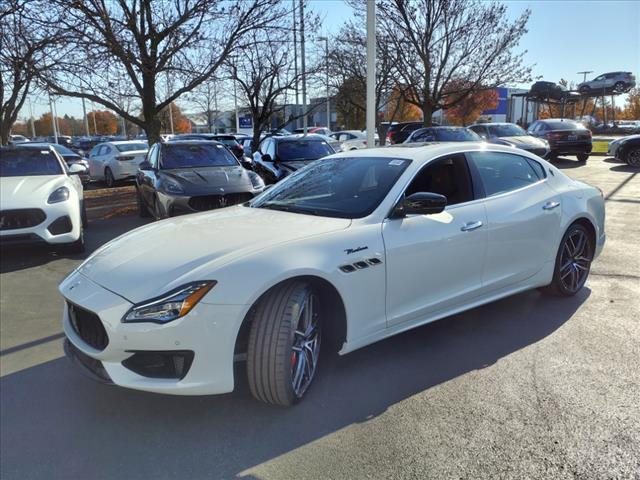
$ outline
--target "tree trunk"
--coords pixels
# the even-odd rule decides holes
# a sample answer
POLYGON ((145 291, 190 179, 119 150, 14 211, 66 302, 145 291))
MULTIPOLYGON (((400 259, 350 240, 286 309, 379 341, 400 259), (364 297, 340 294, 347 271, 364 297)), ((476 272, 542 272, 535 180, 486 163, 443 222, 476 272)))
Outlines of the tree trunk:
POLYGON ((0 145, 7 145, 9 141, 9 135, 10 131, 9 124, 2 119, 1 121, 0 119, 0 145))
POLYGON ((150 148, 155 143, 161 142, 161 135, 160 137, 161 129, 161 123, 160 119, 158 115, 153 115, 147 120, 145 120, 145 131, 147 135, 147 140, 150 148))
POLYGON ((257 151, 260 140, 261 127, 261 123, 260 122, 256 120, 258 116, 254 115, 253 116, 253 134, 252 145, 253 151, 257 151))
POLYGON ((430 127, 432 126, 432 122, 433 110, 431 103, 427 100, 427 101, 423 102, 422 110, 423 116, 423 123, 424 127, 430 127))

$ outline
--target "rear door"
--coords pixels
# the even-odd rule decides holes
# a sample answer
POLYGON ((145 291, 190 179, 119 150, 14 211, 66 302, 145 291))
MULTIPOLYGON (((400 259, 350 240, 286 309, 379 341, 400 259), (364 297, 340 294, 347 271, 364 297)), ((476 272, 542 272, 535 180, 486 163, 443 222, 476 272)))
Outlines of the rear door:
POLYGON ((548 184, 546 180, 547 172, 540 163, 520 155, 501 152, 479 151, 467 153, 474 173, 479 177, 486 197, 485 202, 488 224, 487 231, 488 239, 486 261, 483 276, 483 290, 488 291, 499 289, 522 281, 538 273, 546 263, 555 261, 562 209, 559 195, 548 184))
POLYGON ((383 236, 386 253, 387 283, 387 317, 389 326, 420 321, 425 317, 458 304, 462 304, 477 295, 482 286, 482 275, 487 241, 486 216, 483 200, 476 197, 464 155, 453 155, 430 162, 414 178, 405 191, 406 196, 418 192, 430 192, 445 195, 449 204, 442 213, 430 215, 409 215, 403 218, 386 219, 383 224, 383 236))

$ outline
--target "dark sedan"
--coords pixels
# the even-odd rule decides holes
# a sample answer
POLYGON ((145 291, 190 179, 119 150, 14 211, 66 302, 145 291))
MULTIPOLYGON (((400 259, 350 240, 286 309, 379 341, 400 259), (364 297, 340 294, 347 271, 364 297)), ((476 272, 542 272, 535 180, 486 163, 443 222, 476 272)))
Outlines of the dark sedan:
POLYGON ((514 147, 531 152, 543 158, 549 154, 549 144, 545 138, 537 138, 529 134, 518 125, 511 123, 484 123, 472 125, 468 128, 475 132, 489 143, 514 147))
POLYGON ((273 184, 297 170, 316 160, 336 152, 329 144, 323 136, 310 134, 305 136, 292 135, 267 137, 262 140, 253 158, 254 169, 263 179, 268 184, 273 184))
POLYGON ((235 135, 229 134, 213 134, 207 133, 199 134, 185 134, 174 137, 171 141, 196 140, 204 140, 215 141, 226 145, 239 160, 241 160, 245 154, 243 145, 237 140, 235 135))
POLYGON ((544 120, 537 120, 530 125, 527 131, 530 135, 548 140, 550 151, 549 158, 553 159, 563 154, 576 155, 580 162, 586 162, 592 149, 592 136, 591 131, 581 124, 575 121, 568 119, 546 119, 544 120))
POLYGON ((69 168, 72 164, 79 164, 85 168, 86 172, 79 174, 82 184, 86 186, 90 182, 89 169, 89 162, 81 155, 62 145, 53 143, 28 142, 24 144, 18 144, 18 146, 41 147, 45 149, 52 147, 63 159, 69 168))
POLYGON ((264 190, 264 182, 257 174, 242 167, 237 158, 222 144, 215 142, 198 140, 157 143, 149 150, 146 160, 140 164, 136 179, 138 206, 140 216, 152 216, 159 219, 181 214, 220 208, 246 202, 264 190))
POLYGON ((615 154, 616 158, 625 162, 629 165, 636 168, 640 168, 640 135, 632 135, 620 141, 615 154))
POLYGON ((481 137, 469 129, 464 127, 446 126, 437 126, 435 127, 429 127, 421 128, 412 132, 409 136, 403 143, 436 142, 456 142, 481 141, 481 137))

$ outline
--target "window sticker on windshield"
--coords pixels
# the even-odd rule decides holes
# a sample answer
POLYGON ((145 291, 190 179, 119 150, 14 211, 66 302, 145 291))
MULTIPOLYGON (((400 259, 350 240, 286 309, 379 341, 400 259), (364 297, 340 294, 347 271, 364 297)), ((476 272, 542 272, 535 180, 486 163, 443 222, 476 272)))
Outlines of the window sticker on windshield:
POLYGON ((49 151, 47 150, 41 150, 40 153, 45 155, 49 153, 49 151))
POLYGON ((389 165, 397 166, 405 164, 403 160, 394 159, 396 160, 391 160, 389 163, 389 165))

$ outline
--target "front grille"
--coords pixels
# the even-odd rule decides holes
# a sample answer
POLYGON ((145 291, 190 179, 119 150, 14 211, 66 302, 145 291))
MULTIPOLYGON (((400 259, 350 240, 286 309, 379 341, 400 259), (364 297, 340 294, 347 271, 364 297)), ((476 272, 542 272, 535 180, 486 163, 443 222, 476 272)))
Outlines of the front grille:
POLYGON ((204 211, 239 204, 251 200, 254 196, 248 192, 241 192, 239 193, 231 193, 222 195, 218 195, 196 196, 189 199, 189 206, 195 210, 204 211))
POLYGON ((137 374, 150 378, 183 379, 189 371, 194 358, 194 352, 189 350, 181 350, 177 351, 137 351, 130 357, 122 362, 122 365, 137 374))
POLYGON ((46 215, 42 209, 17 209, 15 210, 4 210, 0 211, 0 230, 7 230, 27 228, 33 227, 41 223, 46 219, 46 215))
POLYGON ((70 322, 73 329, 88 345, 100 351, 105 349, 109 342, 107 333, 100 319, 96 314, 71 303, 67 302, 69 314, 70 322))

